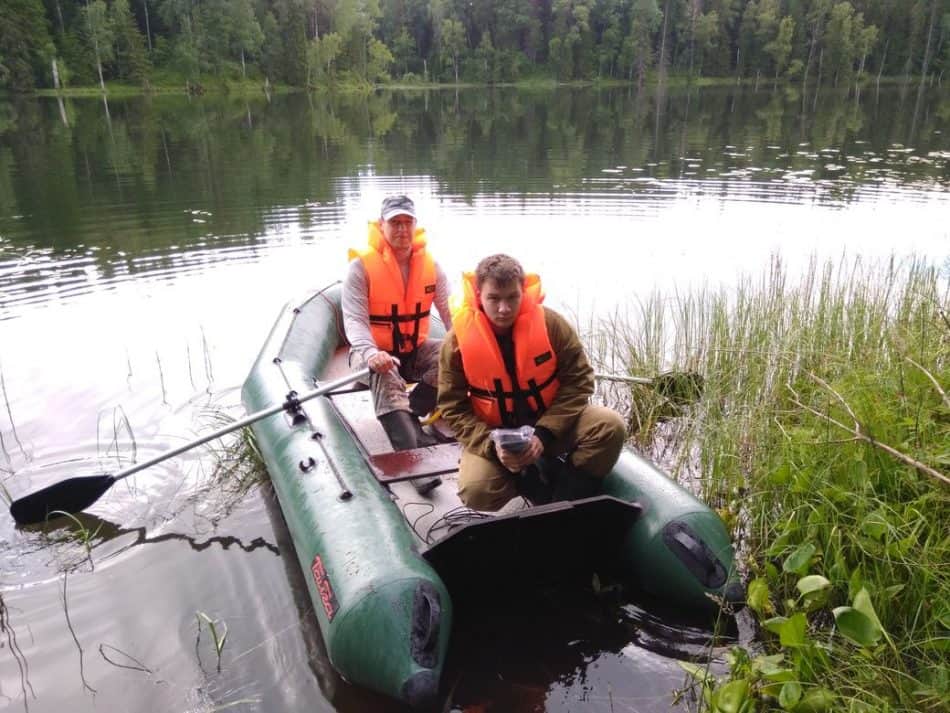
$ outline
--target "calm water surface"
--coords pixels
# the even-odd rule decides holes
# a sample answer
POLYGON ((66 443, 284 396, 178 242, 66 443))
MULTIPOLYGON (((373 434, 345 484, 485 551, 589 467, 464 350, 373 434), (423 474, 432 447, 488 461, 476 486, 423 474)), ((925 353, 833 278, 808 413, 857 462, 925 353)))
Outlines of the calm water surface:
MULTIPOLYGON (((811 259, 876 259, 914 254, 941 265, 950 251, 950 97, 894 87, 853 96, 723 89, 658 93, 621 90, 383 92, 369 97, 241 99, 34 100, 0 105, 0 479, 13 499, 66 477, 112 471, 163 452, 221 425, 222 414, 240 416, 238 389, 283 302, 342 276, 348 245, 360 243, 383 195, 396 190, 414 195, 435 252, 454 280, 488 252, 508 251, 544 276, 551 302, 582 319, 610 314, 653 292, 734 285, 741 274, 759 275, 778 254, 793 274, 811 259)), ((291 545, 267 486, 240 487, 247 469, 228 460, 219 448, 195 450, 121 482, 78 522, 21 531, 0 514, 0 707, 23 711, 168 710, 353 711, 399 709, 338 679, 326 661, 291 545), (199 611, 229 632, 219 662, 208 625, 199 628, 199 611)), ((663 621, 645 603, 608 595, 543 590, 515 595, 510 610, 459 621, 445 679, 446 711, 668 711, 685 676, 675 659, 702 655, 709 633, 663 621)))

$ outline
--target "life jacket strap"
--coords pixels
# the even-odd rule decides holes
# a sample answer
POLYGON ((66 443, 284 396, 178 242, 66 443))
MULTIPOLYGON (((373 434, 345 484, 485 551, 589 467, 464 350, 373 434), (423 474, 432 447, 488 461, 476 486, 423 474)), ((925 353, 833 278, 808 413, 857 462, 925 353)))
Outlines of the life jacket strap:
POLYGON ((501 379, 494 379, 494 388, 490 390, 469 386, 470 395, 496 400, 504 423, 507 416, 513 415, 514 410, 513 406, 515 397, 521 396, 530 404, 532 399, 536 405, 535 413, 540 414, 546 407, 541 393, 556 379, 556 374, 552 374, 540 384, 534 379, 530 379, 528 388, 505 392, 501 379), (507 404, 511 401, 513 407, 509 410, 507 404))
POLYGON ((369 314, 369 320, 371 324, 378 324, 392 325, 393 348, 396 353, 409 353, 417 349, 421 320, 429 316, 431 310, 422 310, 422 304, 417 302, 413 313, 405 315, 399 313, 399 305, 391 304, 391 312, 387 314, 369 314), (399 324, 414 322, 412 334, 407 336, 399 328, 399 324), (403 348, 408 340, 408 348, 403 348))

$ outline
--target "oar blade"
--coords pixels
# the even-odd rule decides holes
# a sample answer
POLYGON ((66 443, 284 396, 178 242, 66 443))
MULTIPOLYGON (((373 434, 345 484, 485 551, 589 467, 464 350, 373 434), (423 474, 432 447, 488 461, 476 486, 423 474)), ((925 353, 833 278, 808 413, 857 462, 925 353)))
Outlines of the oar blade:
POLYGON ((47 520, 52 512, 59 511, 74 513, 82 511, 98 500, 117 480, 111 475, 104 474, 100 475, 77 477, 64 480, 42 489, 13 502, 9 511, 18 525, 34 524, 47 520))

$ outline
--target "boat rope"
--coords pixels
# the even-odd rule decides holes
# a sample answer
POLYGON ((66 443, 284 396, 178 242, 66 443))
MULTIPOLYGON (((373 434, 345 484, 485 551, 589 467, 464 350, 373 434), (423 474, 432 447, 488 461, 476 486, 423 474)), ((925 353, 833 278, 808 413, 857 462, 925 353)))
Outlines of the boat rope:
POLYGON ((473 510, 465 506, 459 506, 445 512, 440 518, 430 525, 424 536, 420 535, 427 544, 433 544, 437 538, 438 533, 445 530, 448 535, 453 528, 461 527, 475 521, 479 521, 494 518, 494 514, 473 510))

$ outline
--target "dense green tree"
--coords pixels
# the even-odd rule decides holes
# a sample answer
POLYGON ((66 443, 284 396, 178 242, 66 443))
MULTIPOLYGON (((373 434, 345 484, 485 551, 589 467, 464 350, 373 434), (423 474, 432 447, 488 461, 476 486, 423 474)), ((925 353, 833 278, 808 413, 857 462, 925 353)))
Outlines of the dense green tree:
POLYGON ((318 78, 326 82, 332 81, 336 75, 334 65, 341 53, 343 44, 341 36, 334 32, 329 32, 311 42, 308 52, 308 86, 312 86, 318 78))
POLYGON ((477 80, 484 82, 492 82, 496 80, 495 49, 488 31, 482 33, 481 39, 471 58, 473 69, 473 74, 477 80))
POLYGON ((822 45, 825 34, 826 23, 832 7, 832 0, 813 0, 806 15, 806 20, 808 27, 808 50, 804 68, 804 78, 807 82, 817 62, 819 66, 818 74, 820 83, 820 67, 824 49, 822 45))
POLYGON ((764 50, 772 59, 774 65, 775 79, 786 69, 792 49, 792 41, 795 24, 794 20, 790 17, 785 16, 780 20, 777 32, 775 37, 765 45, 764 50))
POLYGON ((607 77, 616 76, 621 58, 624 35, 624 19, 622 15, 623 4, 612 0, 600 0, 593 5, 591 24, 593 25, 594 41, 593 51, 596 59, 595 64, 597 77, 607 77))
POLYGON ((408 31, 405 27, 402 27, 392 42, 392 53, 394 62, 402 75, 408 74, 410 66, 417 54, 416 40, 408 31))
POLYGON ((302 86, 306 84, 308 71, 306 26, 305 15, 302 5, 294 0, 286 0, 278 5, 280 11, 278 15, 278 21, 283 50, 280 78, 292 85, 302 86))
POLYGON ((208 74, 224 77, 264 76, 271 82, 307 85, 338 79, 385 81, 393 73, 456 81, 505 81, 531 74, 545 74, 562 80, 612 78, 644 83, 652 71, 662 78, 668 71, 693 75, 792 78, 848 85, 856 78, 885 74, 927 75, 930 81, 940 81, 950 64, 950 0, 0 0, 0 86, 24 89, 52 84, 52 59, 62 77, 71 77, 74 85, 104 84, 105 80, 145 81, 152 65, 164 76, 196 82, 208 74))
POLYGON ((720 21, 718 12, 714 10, 697 16, 695 27, 695 41, 696 61, 700 75, 707 55, 714 55, 720 43, 719 31, 720 21))
POLYGON ((260 23, 263 40, 260 62, 261 71, 267 81, 272 81, 280 78, 281 59, 283 54, 282 47, 280 29, 276 18, 270 10, 266 10, 260 17, 260 23))
POLYGON ((549 56, 558 77, 567 80, 583 76, 592 63, 589 53, 593 44, 590 21, 591 8, 587 0, 555 0, 552 7, 553 17, 553 36, 549 44, 549 56))
POLYGON ((195 22, 192 0, 158 0, 158 9, 160 18, 172 31, 166 35, 167 39, 161 46, 164 62, 172 69, 180 73, 190 80, 196 80, 200 72, 199 46, 203 44, 201 34, 203 29, 201 24, 195 22))
POLYGON ((864 73, 867 56, 877 44, 879 35, 879 31, 876 26, 872 25, 863 28, 860 32, 858 38, 858 50, 860 54, 860 60, 858 70, 859 77, 861 77, 864 73))
POLYGON ((0 86, 6 86, 16 91, 29 91, 34 87, 53 56, 53 47, 43 6, 40 0, 3 0, 0 4, 0 86))
POLYGON ((623 63, 627 68, 627 78, 632 79, 635 75, 640 86, 644 83, 646 72, 654 65, 654 38, 661 22, 661 13, 657 4, 656 0, 633 0, 631 11, 630 30, 623 47, 623 63))
POLYGON ((115 36, 112 18, 104 0, 93 0, 85 5, 82 13, 84 25, 83 29, 87 43, 93 49, 98 79, 101 88, 105 91, 103 63, 111 61, 114 57, 114 46, 115 36))
POLYGON ((769 51, 769 46, 775 42, 778 34, 781 19, 778 0, 759 0, 757 13, 754 18, 754 34, 755 52, 759 60, 757 70, 769 69, 767 58, 774 60, 773 53, 769 51))
POLYGON ((847 81, 850 77, 855 56, 855 27, 856 21, 854 7, 848 2, 839 2, 833 6, 828 23, 825 44, 827 55, 828 65, 834 79, 836 87, 841 77, 847 81))
POLYGON ((393 55, 385 44, 371 36, 368 41, 367 52, 367 62, 364 71, 364 78, 369 81, 374 82, 385 80, 389 78, 388 70, 393 61, 393 55))
POLYGON ((113 0, 111 11, 111 19, 115 37, 115 52, 117 77, 139 83, 146 81, 149 71, 149 62, 145 47, 145 40, 140 31, 130 8, 129 0, 113 0))
POLYGON ((759 65, 760 60, 756 38, 758 6, 757 0, 753 0, 746 5, 741 17, 737 41, 737 50, 738 54, 737 65, 737 70, 740 76, 744 76, 746 71, 759 65))
POLYGON ((442 22, 440 37, 441 51, 443 56, 451 62, 455 80, 458 84, 459 76, 460 58, 466 50, 466 38, 464 28, 460 21, 452 18, 445 18, 442 22))
POLYGON ((240 57, 242 72, 242 76, 247 77, 247 61, 248 57, 254 58, 259 56, 264 42, 264 35, 261 25, 256 16, 250 0, 234 0, 232 7, 233 29, 230 39, 230 47, 232 52, 236 52, 240 57))

